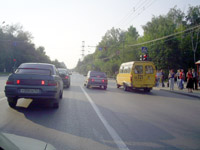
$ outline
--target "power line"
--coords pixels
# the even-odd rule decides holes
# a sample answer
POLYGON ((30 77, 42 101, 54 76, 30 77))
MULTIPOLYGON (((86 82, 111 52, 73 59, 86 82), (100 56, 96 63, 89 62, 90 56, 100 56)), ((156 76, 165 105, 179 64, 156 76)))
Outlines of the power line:
POLYGON ((154 42, 168 38, 174 36, 188 31, 193 30, 200 27, 200 25, 198 25, 193 27, 192 27, 188 29, 178 32, 165 36, 164 36, 160 38, 155 39, 150 41, 148 41, 141 43, 131 45, 127 45, 131 47, 136 46, 142 45, 154 42))
MULTIPOLYGON (((166 39, 164 42, 166 42, 174 39, 175 37, 172 36, 176 36, 182 33, 183 33, 196 29, 200 28, 200 25, 198 25, 193 27, 192 27, 188 29, 178 32, 165 36, 164 36, 160 38, 155 39, 150 41, 145 42, 132 45, 126 45, 130 47, 138 46, 151 43, 166 39)), ((114 54, 108 57, 93 59, 94 60, 105 60, 110 59, 116 56, 120 56, 116 54, 114 54)), ((132 52, 130 51, 125 51, 128 52, 132 52)), ((150 46, 154 45, 156 44, 153 44, 150 46)), ((114 46, 114 47, 115 48, 117 45, 114 46)), ((93 63, 88 63, 90 64, 94 63, 92 62, 93 63)))
POLYGON ((124 26, 122 27, 129 25, 127 24, 131 24, 129 23, 131 22, 137 17, 140 15, 153 4, 156 0, 151 1, 147 0, 143 0, 145 1, 139 1, 142 3, 138 3, 138 7, 134 7, 134 11, 130 14, 129 13, 128 17, 125 18, 127 19, 122 21, 124 22, 120 24, 120 26, 124 26), (128 22, 128 20, 130 20, 131 18, 131 21, 128 22))
POLYGON ((144 5, 139 8, 138 9, 137 15, 136 13, 129 22, 123 25, 125 26, 129 25, 132 21, 133 23, 133 20, 139 16, 153 4, 156 0, 152 0, 154 1, 146 1, 148 2, 144 4, 146 5, 144 5))
POLYGON ((140 3, 143 1, 141 0, 139 0, 139 4, 138 2, 135 6, 133 5, 131 10, 127 13, 128 14, 124 16, 121 20, 121 22, 120 20, 118 24, 120 25, 129 18, 130 15, 131 17, 132 13, 133 13, 137 10, 134 9, 138 7, 136 6, 141 4, 140 3))

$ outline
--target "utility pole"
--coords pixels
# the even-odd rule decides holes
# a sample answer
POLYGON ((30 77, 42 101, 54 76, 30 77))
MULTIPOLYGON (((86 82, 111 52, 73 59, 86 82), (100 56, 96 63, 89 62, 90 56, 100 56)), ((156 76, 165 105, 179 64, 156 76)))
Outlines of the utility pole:
POLYGON ((122 55, 122 62, 124 62, 124 50, 125 38, 125 33, 123 33, 123 41, 121 42, 123 42, 122 55))
POLYGON ((82 41, 82 54, 81 55, 83 60, 84 56, 84 53, 85 49, 84 51, 85 45, 85 41, 82 41))

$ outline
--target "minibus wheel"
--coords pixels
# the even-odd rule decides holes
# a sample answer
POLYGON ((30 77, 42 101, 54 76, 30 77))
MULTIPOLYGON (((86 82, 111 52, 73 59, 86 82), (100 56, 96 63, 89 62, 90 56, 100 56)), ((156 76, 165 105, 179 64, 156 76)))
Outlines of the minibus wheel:
POLYGON ((150 92, 150 89, 148 88, 144 88, 144 92, 150 92))
POLYGON ((117 88, 121 87, 119 86, 121 85, 117 84, 117 88))
POLYGON ((128 91, 128 88, 124 83, 123 86, 124 91, 128 91))

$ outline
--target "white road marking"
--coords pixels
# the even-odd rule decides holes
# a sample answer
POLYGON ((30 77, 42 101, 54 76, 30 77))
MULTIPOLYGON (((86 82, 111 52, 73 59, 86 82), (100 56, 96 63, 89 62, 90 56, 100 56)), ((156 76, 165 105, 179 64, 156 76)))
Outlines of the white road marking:
POLYGON ((2 97, 4 98, 0 98, 0 102, 6 100, 6 97, 2 97))
POLYGON ((117 146, 118 146, 119 150, 129 150, 125 143, 122 140, 115 130, 112 128, 103 116, 96 104, 95 104, 91 98, 87 93, 82 86, 80 86, 83 92, 90 103, 100 119, 104 125, 110 135, 113 139, 117 146))

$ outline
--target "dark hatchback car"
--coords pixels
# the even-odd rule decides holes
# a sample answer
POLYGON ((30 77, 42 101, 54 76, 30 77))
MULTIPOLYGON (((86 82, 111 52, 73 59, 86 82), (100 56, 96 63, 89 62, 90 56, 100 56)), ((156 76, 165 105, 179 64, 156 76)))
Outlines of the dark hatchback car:
POLYGON ((106 91, 108 82, 106 74, 103 72, 93 71, 89 71, 86 78, 84 85, 85 86, 88 88, 93 87, 97 87, 104 88, 106 91))
POLYGON ((63 82, 55 66, 51 64, 39 63, 22 63, 13 74, 9 75, 5 88, 5 94, 7 98, 9 106, 13 108, 15 108, 18 100, 20 98, 27 98, 34 99, 32 100, 38 99, 42 101, 46 101, 52 103, 52 104, 54 108, 58 108, 59 106, 59 100, 62 99, 63 91, 63 82))
POLYGON ((61 77, 63 81, 64 87, 69 88, 70 86, 70 79, 71 81, 70 76, 71 74, 67 69, 63 68, 57 68, 60 76, 61 77))

